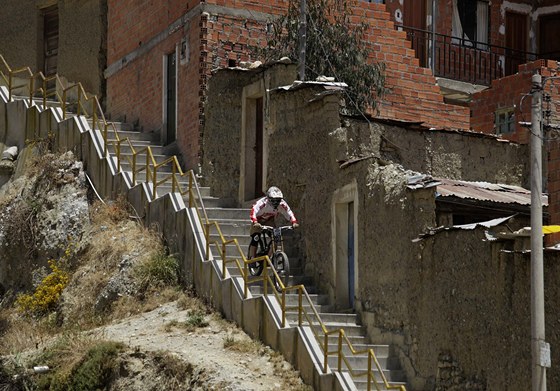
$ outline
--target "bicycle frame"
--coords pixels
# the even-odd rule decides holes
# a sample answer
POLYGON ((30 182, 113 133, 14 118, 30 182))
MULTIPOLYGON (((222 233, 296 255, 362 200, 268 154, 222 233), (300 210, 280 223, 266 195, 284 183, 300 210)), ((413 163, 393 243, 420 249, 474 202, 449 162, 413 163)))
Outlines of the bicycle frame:
POLYGON ((263 229, 259 238, 259 250, 258 255, 269 255, 270 258, 275 252, 284 252, 283 245, 283 237, 282 232, 283 230, 292 229, 292 227, 288 226, 273 227, 267 226, 263 226, 263 229))

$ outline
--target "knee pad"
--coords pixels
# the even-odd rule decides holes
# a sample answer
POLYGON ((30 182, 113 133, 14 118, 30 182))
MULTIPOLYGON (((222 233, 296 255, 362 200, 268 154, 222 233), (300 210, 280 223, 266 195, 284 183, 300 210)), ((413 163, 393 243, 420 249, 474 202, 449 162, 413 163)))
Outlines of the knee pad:
POLYGON ((257 247, 259 243, 260 234, 259 233, 255 233, 251 235, 251 241, 250 245, 253 246, 257 247))

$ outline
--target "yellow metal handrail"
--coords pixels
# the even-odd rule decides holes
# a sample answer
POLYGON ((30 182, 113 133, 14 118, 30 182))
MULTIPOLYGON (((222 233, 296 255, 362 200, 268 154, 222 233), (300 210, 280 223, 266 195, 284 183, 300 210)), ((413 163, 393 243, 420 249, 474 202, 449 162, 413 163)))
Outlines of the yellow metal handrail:
POLYGON ((184 174, 175 156, 159 163, 155 160, 152 150, 149 146, 137 151, 128 138, 120 138, 114 123, 107 122, 96 95, 89 97, 80 82, 65 87, 58 76, 46 77, 40 72, 34 74, 29 67, 12 70, 1 54, 0 57, 0 80, 8 87, 8 99, 12 100, 12 91, 27 86, 31 105, 35 93, 39 93, 43 100, 43 107, 46 107, 47 99, 53 95, 61 105, 64 119, 68 108, 67 96, 69 91, 76 88, 77 98, 75 103, 77 115, 83 115, 92 119, 92 128, 101 130, 104 143, 103 156, 108 157, 108 131, 111 126, 115 136, 114 146, 119 172, 122 168, 121 144, 127 143, 133 154, 128 160, 131 165, 133 184, 136 184, 136 174, 146 169, 146 182, 151 182, 153 186, 152 198, 156 198, 158 186, 170 180, 173 192, 178 192, 182 195, 189 194, 189 208, 194 208, 200 221, 205 226, 206 250, 206 259, 209 260, 210 240, 210 227, 215 226, 218 233, 219 241, 213 241, 222 260, 222 278, 226 278, 227 263, 234 262, 244 279, 244 298, 248 296, 248 285, 262 281, 264 285, 264 294, 268 296, 268 285, 272 283, 273 276, 280 283, 281 293, 273 287, 272 291, 282 307, 282 327, 285 327, 287 310, 298 309, 298 326, 302 326, 305 318, 317 340, 320 342, 320 337, 315 326, 319 325, 324 337, 324 346, 319 343, 324 353, 324 372, 328 372, 328 356, 337 354, 338 360, 337 370, 341 371, 343 361, 353 377, 367 376, 369 391, 373 382, 378 391, 379 386, 374 377, 373 366, 379 371, 383 385, 387 389, 407 391, 403 385, 391 385, 387 380, 373 350, 356 351, 346 335, 344 329, 340 328, 329 331, 324 323, 304 286, 300 285, 285 287, 267 255, 248 260, 236 239, 226 240, 217 221, 209 221, 194 172, 190 170, 184 174), (368 353, 368 372, 359 374, 353 369, 342 348, 344 342, 353 355, 368 353), (248 265, 258 261, 264 262, 262 276, 249 278, 248 265), (298 290, 298 306, 286 307, 286 293, 293 290, 298 290), (158 169, 168 164, 172 165, 171 173, 160 180, 156 179, 158 169), (239 257, 228 259, 226 252, 226 244, 235 244, 239 257), (338 342, 336 351, 329 351, 328 347, 329 335, 338 334, 338 342), (178 177, 189 176, 189 184, 186 190, 181 189, 178 177), (27 83, 13 85, 14 76, 19 74, 28 79, 27 83), (145 154, 146 164, 138 169, 138 156, 145 154), (48 92, 48 82, 55 82, 54 92, 48 92), (40 80, 41 87, 35 90, 35 78, 40 80), (304 298, 311 311, 311 317, 303 304, 304 298), (88 113, 86 105, 91 100, 91 109, 88 113), (57 93, 59 86, 62 92, 62 97, 57 93), (312 316, 316 319, 316 325, 313 321, 312 316))

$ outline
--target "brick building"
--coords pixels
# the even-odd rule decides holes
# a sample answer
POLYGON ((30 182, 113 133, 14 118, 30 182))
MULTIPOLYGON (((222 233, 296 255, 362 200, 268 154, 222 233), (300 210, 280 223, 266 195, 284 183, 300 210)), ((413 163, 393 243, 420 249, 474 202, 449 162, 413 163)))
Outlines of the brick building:
MULTIPOLYGON (((108 1, 108 66, 106 72, 108 95, 107 107, 112 118, 135 123, 141 131, 161 133, 162 145, 169 145, 169 151, 181 152, 186 167, 197 167, 201 152, 200 140, 204 122, 204 108, 208 78, 214 68, 238 66, 241 62, 259 60, 250 56, 250 47, 265 45, 267 37, 267 28, 274 17, 286 11, 288 2, 230 1, 172 1, 164 4, 153 2, 139 6, 130 1, 108 1)), ((422 122, 432 127, 468 129, 469 125, 469 111, 464 107, 446 104, 430 70, 421 66, 406 38, 406 32, 397 30, 385 5, 359 1, 354 4, 353 13, 358 20, 366 20, 371 24, 366 37, 373 50, 373 60, 386 63, 386 85, 391 91, 380 103, 379 117, 422 122)))

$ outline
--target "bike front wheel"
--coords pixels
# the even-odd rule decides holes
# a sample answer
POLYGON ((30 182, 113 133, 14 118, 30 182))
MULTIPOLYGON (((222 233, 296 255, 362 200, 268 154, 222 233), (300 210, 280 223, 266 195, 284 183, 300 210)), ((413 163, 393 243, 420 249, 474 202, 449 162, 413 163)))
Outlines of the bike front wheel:
MULTIPOLYGON (((289 260, 287 256, 284 252, 278 252, 273 255, 272 263, 284 287, 288 286, 288 281, 290 273, 290 267, 289 260)), ((276 276, 273 276, 274 285, 277 291, 280 292, 282 291, 282 287, 278 280, 277 280, 276 276)))
MULTIPOLYGON (((264 265, 262 261, 258 261, 248 264, 248 266, 249 272, 251 276, 260 276, 263 270, 264 266, 264 265)), ((251 252, 250 247, 249 247, 247 255, 247 260, 251 259, 251 252)), ((255 256, 259 256, 257 253, 255 256)))

